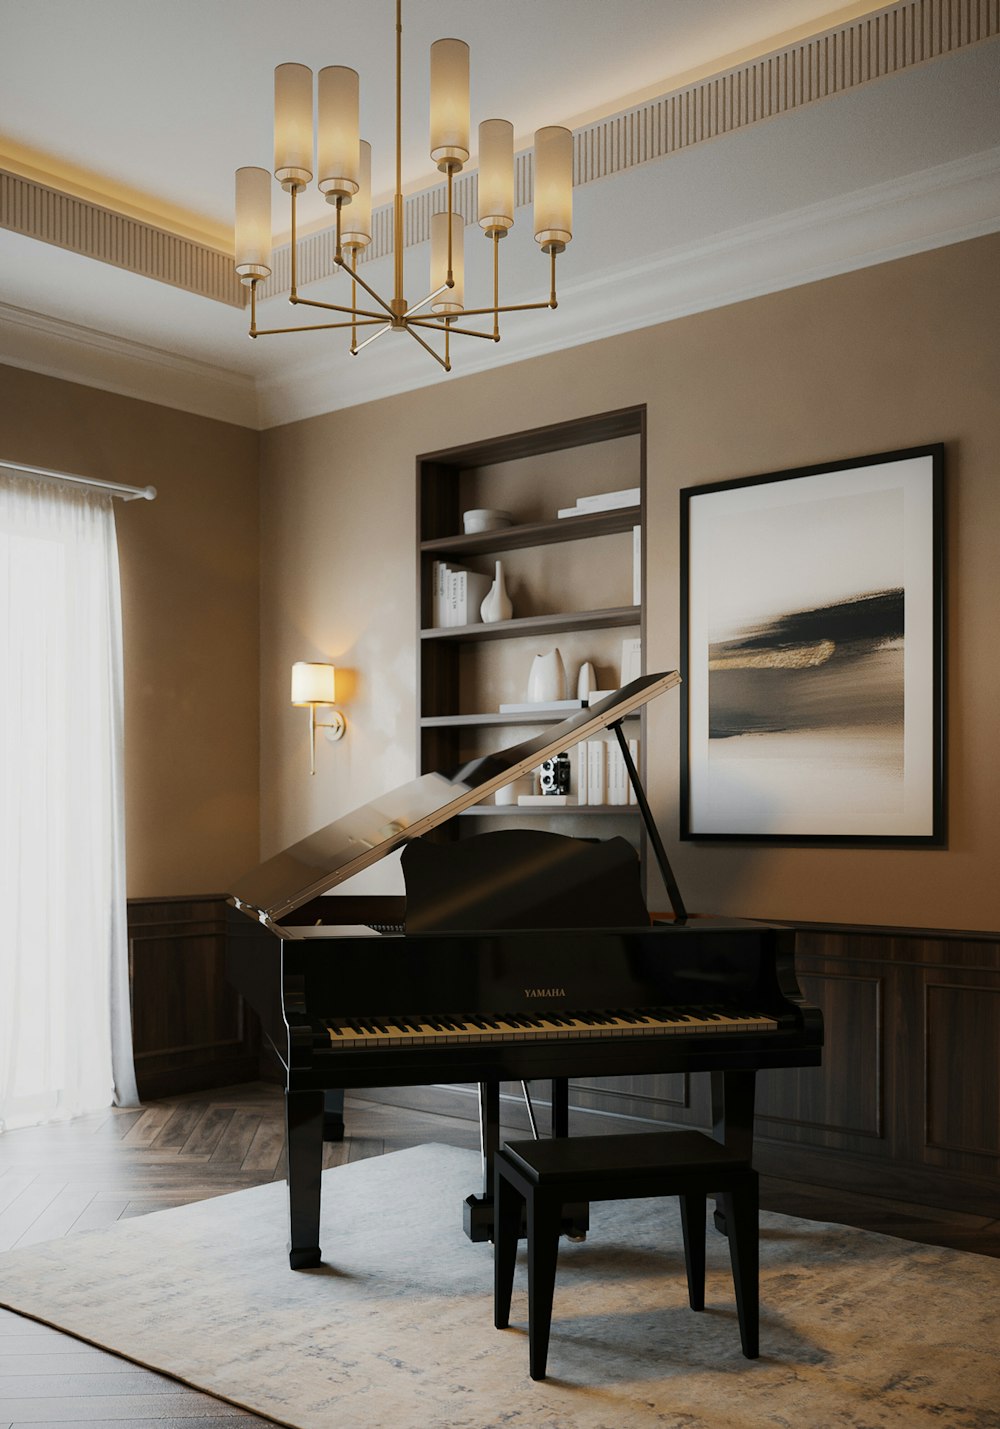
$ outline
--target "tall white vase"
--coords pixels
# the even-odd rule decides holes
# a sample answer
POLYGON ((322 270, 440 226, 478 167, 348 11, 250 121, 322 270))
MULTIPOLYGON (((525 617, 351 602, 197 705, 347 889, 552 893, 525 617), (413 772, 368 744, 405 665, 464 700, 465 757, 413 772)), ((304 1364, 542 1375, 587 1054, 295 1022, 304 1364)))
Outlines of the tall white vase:
POLYGON ((526 698, 527 702, 549 702, 565 699, 565 671, 561 655, 557 648, 549 652, 534 655, 529 675, 526 698))
POLYGON ((495 577, 491 587, 481 604, 480 610, 481 618, 484 623, 494 623, 512 618, 512 603, 507 593, 502 565, 498 559, 495 564, 495 577))

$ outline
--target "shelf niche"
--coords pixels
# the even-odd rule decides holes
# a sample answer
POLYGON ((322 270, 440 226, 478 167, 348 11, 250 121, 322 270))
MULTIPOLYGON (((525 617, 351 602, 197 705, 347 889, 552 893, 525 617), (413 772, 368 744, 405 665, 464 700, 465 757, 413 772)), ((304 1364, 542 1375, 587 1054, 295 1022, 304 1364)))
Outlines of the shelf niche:
MULTIPOLYGON (((587 659, 595 665, 600 689, 619 684, 622 638, 638 634, 646 651, 644 600, 633 604, 633 528, 639 527, 641 569, 645 572, 646 408, 635 406, 422 455, 416 458, 419 701, 418 728, 421 772, 452 772, 468 760, 516 743, 556 721, 551 715, 500 715, 499 704, 523 701, 533 654, 559 648, 566 668, 568 697, 575 695, 578 666, 587 659), (500 558, 515 611, 510 621, 435 628, 433 618, 433 571, 437 560, 490 574, 500 558), (638 505, 562 518, 556 514, 584 495, 639 488, 638 505), (464 534, 462 513, 479 507, 510 511, 515 524, 494 531, 464 534)), ((589 820, 611 816, 632 823, 637 846, 641 836, 634 808, 582 805, 551 809, 477 806, 472 820, 452 820, 442 836, 485 831, 492 817, 502 821, 559 819, 561 832, 587 834, 589 820)), ((640 741, 640 773, 645 765, 645 719, 642 715, 628 724, 640 741)))

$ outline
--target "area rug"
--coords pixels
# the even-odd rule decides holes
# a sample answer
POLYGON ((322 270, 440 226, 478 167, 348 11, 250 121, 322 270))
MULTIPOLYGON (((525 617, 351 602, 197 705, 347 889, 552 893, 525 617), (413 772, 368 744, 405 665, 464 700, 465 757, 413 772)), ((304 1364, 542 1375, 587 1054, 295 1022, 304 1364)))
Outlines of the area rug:
POLYGON ((480 1176, 476 1153, 433 1144, 345 1165, 324 1174, 322 1242, 326 1263, 313 1271, 291 1272, 286 1261, 285 1185, 276 1183, 0 1255, 0 1303, 231 1402, 299 1429, 601 1429, 653 1425, 682 1429, 834 1428, 997 1429, 1000 1424, 1000 1260, 768 1213, 761 1215, 761 1359, 742 1358, 725 1240, 710 1229, 706 1313, 694 1314, 687 1306, 680 1231, 674 1199, 595 1204, 586 1242, 561 1244, 547 1382, 528 1379, 526 1273, 522 1250, 509 1330, 492 1328, 492 1246, 468 1242, 461 1228, 461 1204, 480 1176))

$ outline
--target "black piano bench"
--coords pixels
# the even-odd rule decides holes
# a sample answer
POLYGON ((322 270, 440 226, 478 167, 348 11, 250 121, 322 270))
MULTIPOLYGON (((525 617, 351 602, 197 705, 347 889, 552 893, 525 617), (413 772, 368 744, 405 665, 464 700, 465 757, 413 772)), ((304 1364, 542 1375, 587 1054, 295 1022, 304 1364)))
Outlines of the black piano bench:
POLYGON ((726 1219, 743 1355, 750 1359, 758 1357, 759 1292, 758 1287, 758 1178, 750 1163, 700 1131, 680 1131, 511 1141, 495 1154, 495 1326, 508 1327, 518 1240, 525 1206, 528 1226, 529 1368, 533 1381, 545 1378, 562 1205, 567 1203, 677 1195, 680 1199, 690 1308, 704 1310, 706 1195, 717 1195, 726 1219))

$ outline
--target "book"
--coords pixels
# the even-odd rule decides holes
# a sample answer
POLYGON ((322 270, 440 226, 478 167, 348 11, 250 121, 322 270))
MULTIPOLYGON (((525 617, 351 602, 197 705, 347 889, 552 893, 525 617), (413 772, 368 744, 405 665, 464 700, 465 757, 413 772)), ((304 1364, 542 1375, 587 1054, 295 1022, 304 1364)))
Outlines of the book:
POLYGON ((633 584, 632 599, 634 605, 642 605, 642 551, 641 526, 634 525, 633 532, 632 568, 633 584))
POLYGON ((641 637, 628 637, 622 640, 620 680, 622 687, 641 676, 642 668, 641 637))
POLYGON ((434 628, 440 628, 446 624, 447 583, 449 569, 445 562, 435 561, 432 566, 431 594, 432 604, 431 623, 434 628))
POLYGON ((480 620, 480 607, 492 584, 490 576, 461 567, 453 568, 445 567, 447 587, 447 592, 444 604, 443 626, 460 626, 476 623, 480 620))
MULTIPOLYGON (((629 755, 637 772, 639 768, 639 741, 636 737, 628 740, 629 755)), ((628 797, 627 801, 629 805, 634 806, 638 803, 632 781, 628 778, 628 797)))
POLYGON ((588 793, 588 758, 586 742, 577 745, 573 751, 574 767, 574 779, 578 804, 585 805, 589 802, 588 793))
POLYGON ((557 807, 575 805, 577 801, 575 797, 567 794, 531 794, 527 795, 519 795, 517 799, 518 807, 542 807, 546 806, 557 807))
POLYGON ((625 508, 640 503, 640 487, 626 489, 577 498, 577 507, 584 512, 602 511, 625 508))
POLYGON ((622 753, 617 743, 608 742, 606 753, 606 803, 610 805, 622 806, 627 804, 629 782, 622 753))
POLYGON ((565 699, 565 700, 506 703, 499 704, 499 712, 503 714, 540 713, 571 713, 583 709, 586 703, 585 699, 565 699))
POLYGON ((586 741, 588 760, 588 804, 593 805, 601 805, 605 804, 606 778, 606 758, 607 742, 601 739, 586 741))

